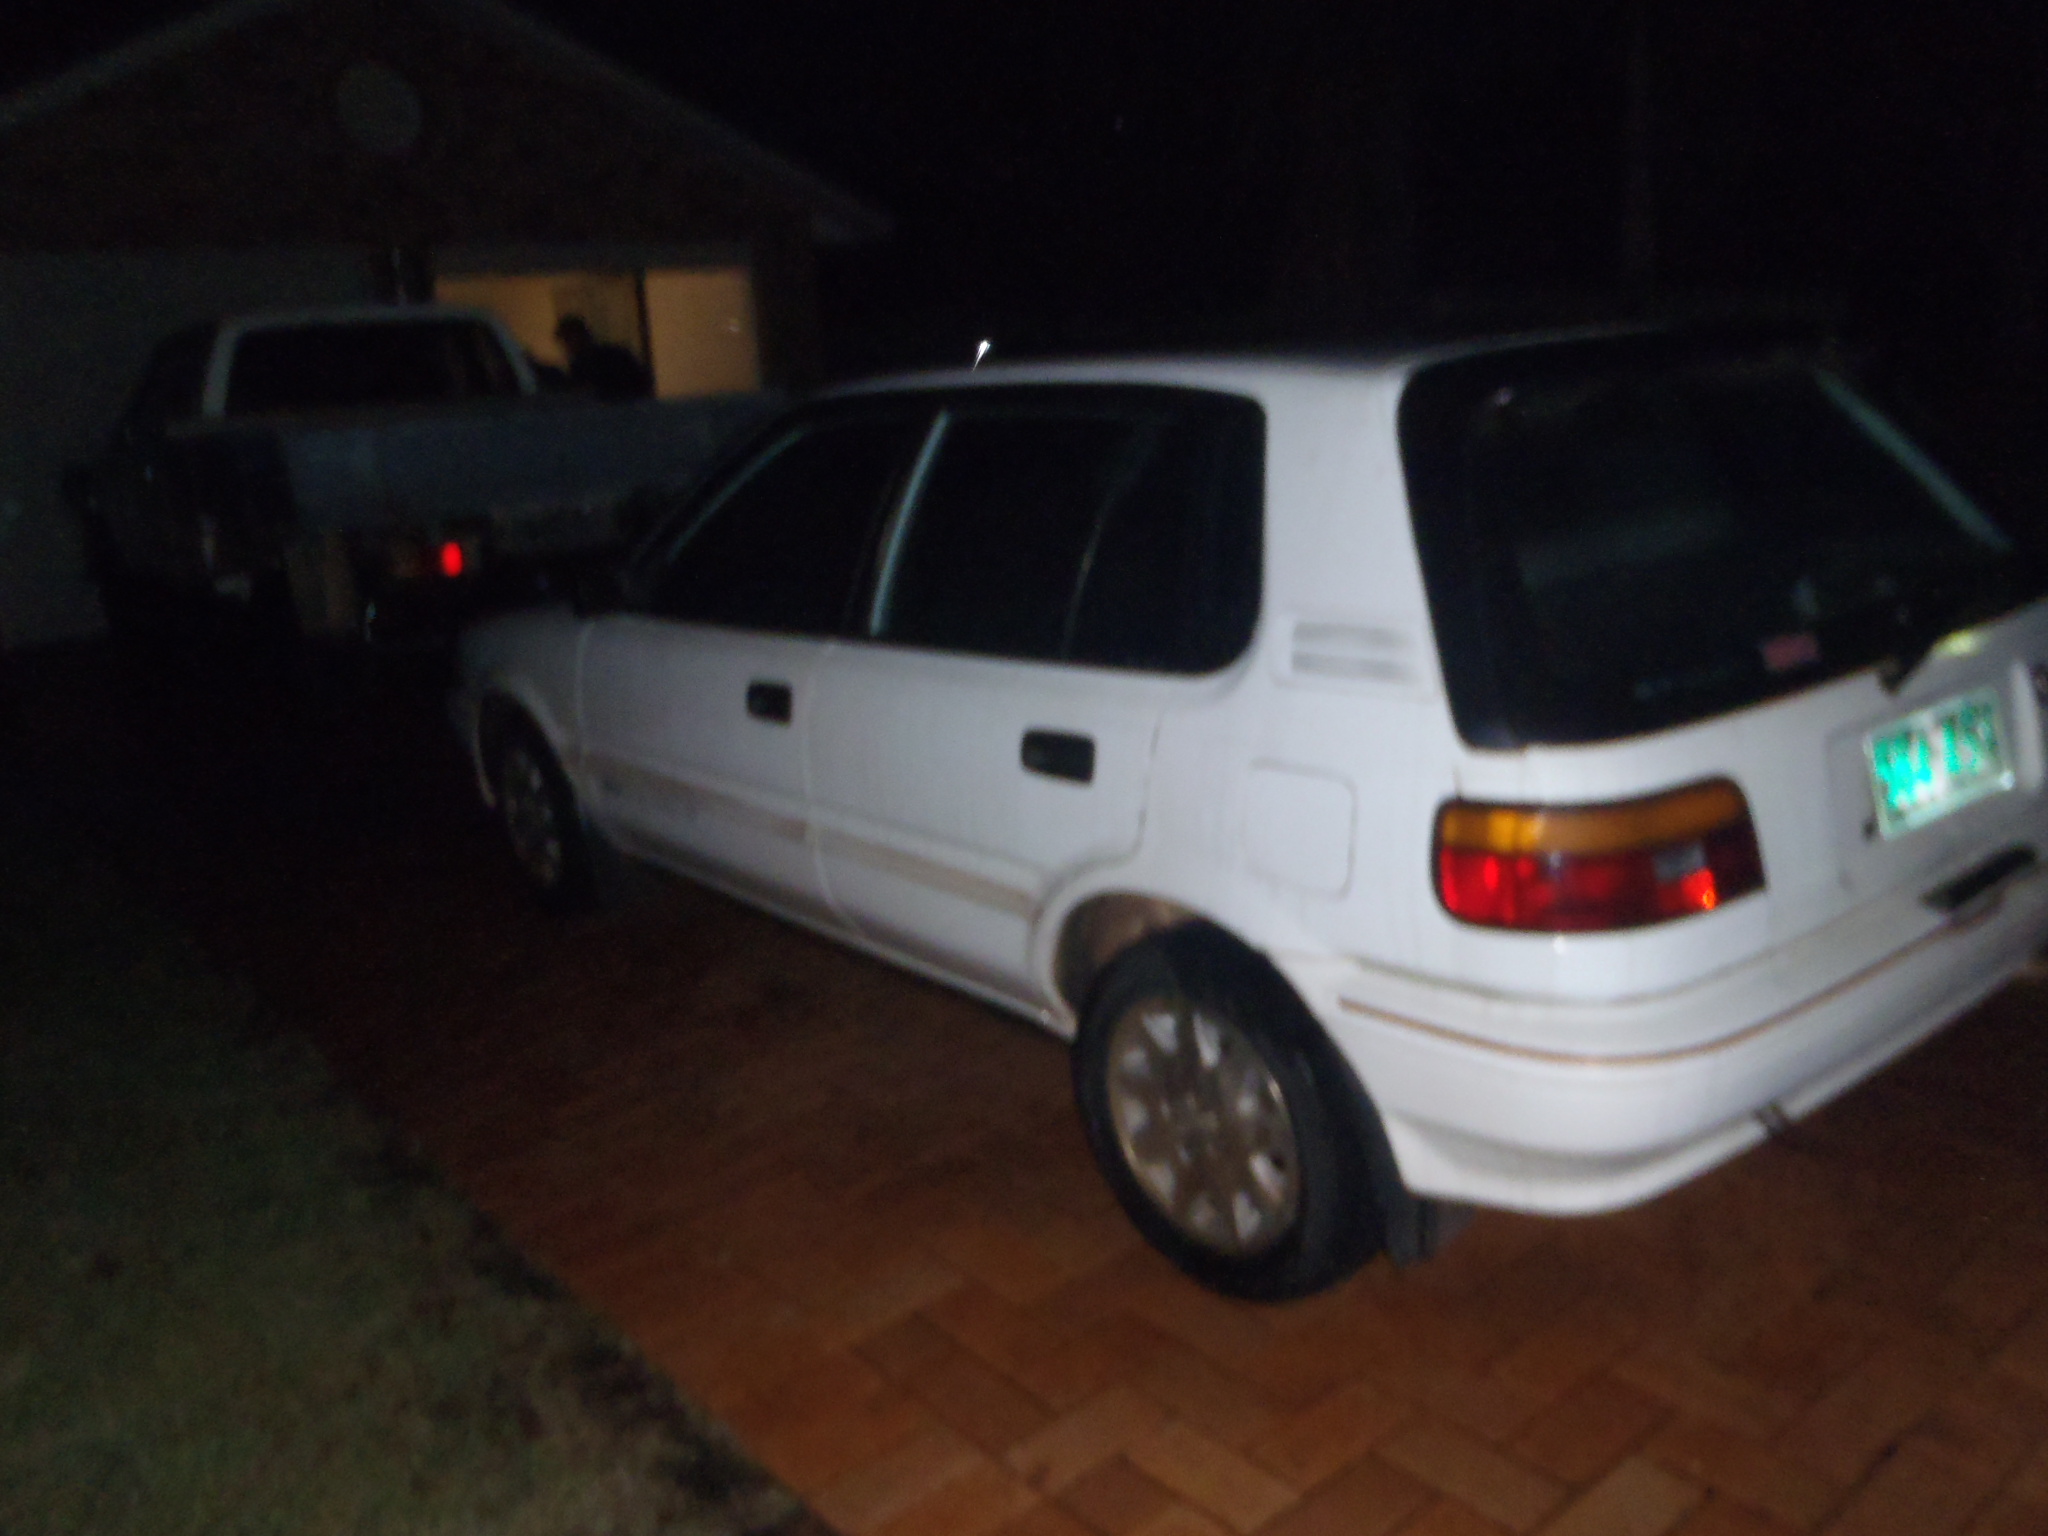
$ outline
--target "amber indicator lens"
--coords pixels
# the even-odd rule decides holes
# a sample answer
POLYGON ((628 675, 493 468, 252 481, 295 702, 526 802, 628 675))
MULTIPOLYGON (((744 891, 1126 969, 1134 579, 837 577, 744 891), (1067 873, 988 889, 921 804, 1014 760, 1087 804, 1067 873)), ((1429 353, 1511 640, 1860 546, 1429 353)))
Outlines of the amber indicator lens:
POLYGON ((1739 788, 1728 779, 1713 779, 1651 797, 1603 804, 1562 806, 1504 805, 1456 800, 1441 807, 1436 827, 1435 870, 1439 898, 1451 915, 1473 924, 1530 931, 1579 932, 1636 928, 1708 911, 1764 886, 1763 868, 1749 808, 1739 788))

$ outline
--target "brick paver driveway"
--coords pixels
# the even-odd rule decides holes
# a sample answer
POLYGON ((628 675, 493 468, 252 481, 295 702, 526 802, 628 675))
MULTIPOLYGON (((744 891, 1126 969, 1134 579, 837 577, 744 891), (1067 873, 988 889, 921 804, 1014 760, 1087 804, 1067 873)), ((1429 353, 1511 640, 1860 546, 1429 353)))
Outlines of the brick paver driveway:
POLYGON ((19 668, 16 716, 51 792, 284 1017, 314 1031, 348 1082, 389 1113, 537 1259, 630 1331, 685 1390, 733 1423, 756 1454, 849 1536, 1483 1533, 2048 1533, 2048 991, 2016 986, 1883 1078, 1728 1169, 1638 1212, 1566 1223, 1484 1214, 1433 1263, 1405 1273, 1377 1264, 1331 1295, 1277 1310, 1226 1302, 1190 1286, 1135 1241, 1088 1162, 1068 1099, 1063 1046, 983 1007, 841 951, 684 884, 648 877, 622 912, 564 927, 529 910, 458 779, 427 689, 236 675, 232 687, 198 686, 186 670, 84 656, 19 668))

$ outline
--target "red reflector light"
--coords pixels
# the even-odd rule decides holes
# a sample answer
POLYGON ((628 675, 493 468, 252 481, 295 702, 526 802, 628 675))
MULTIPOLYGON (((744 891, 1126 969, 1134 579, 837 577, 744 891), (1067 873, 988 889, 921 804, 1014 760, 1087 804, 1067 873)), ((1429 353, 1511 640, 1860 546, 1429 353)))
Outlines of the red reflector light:
POLYGON ((1438 816, 1435 857, 1437 890, 1446 910, 1464 921, 1487 926, 1546 932, 1617 930, 1643 926, 1710 910, 1765 885, 1761 859, 1747 802, 1732 781, 1716 779, 1646 799, 1587 806, 1506 806, 1457 801, 1444 805, 1438 816))
POLYGON ((466 562, 464 549, 459 542, 451 540, 441 544, 438 554, 438 564, 443 575, 449 578, 456 578, 463 574, 466 562))

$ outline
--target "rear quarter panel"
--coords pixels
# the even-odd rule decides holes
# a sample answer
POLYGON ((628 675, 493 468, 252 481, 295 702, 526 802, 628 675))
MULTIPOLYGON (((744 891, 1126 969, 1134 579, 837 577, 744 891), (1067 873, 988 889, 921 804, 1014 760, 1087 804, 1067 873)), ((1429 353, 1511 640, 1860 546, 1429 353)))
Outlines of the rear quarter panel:
POLYGON ((1257 391, 1268 417, 1266 529, 1262 613, 1249 653, 1209 696, 1168 711, 1162 724, 1139 879, 1271 952, 1340 952, 1410 968, 1418 963, 1433 930, 1428 841, 1434 809, 1454 785, 1458 748, 1446 707, 1407 514, 1394 427, 1401 383, 1397 373, 1333 373, 1271 380, 1257 391))
MULTIPOLYGON (((1168 711, 1162 723, 1144 850, 1121 878, 1202 912, 1274 954, 1334 955, 1486 995, 1596 1002, 1668 993, 1801 941, 1878 895, 1920 889, 2014 837, 2041 835, 2041 716, 2026 680, 2029 662, 2048 653, 2048 608, 1983 627, 1968 657, 1937 654, 1896 698, 1867 670, 1702 722, 1607 744, 1475 750, 1455 734, 1413 539, 1396 430, 1399 374, 1277 380, 1259 389, 1269 422, 1264 601, 1251 653, 1209 696, 1168 711), (1750 802, 1764 856, 1767 888, 1711 913, 1620 934, 1510 934, 1457 922, 1437 901, 1432 866, 1435 813, 1453 796, 1510 803, 1584 803, 1646 795, 1718 774, 1734 779, 1750 802), (1918 835, 1911 847, 1861 852, 1867 796, 1858 777, 1862 736, 1884 720, 1988 680, 2002 687, 2021 771, 2019 789, 1918 835)), ((1901 921, 1924 926, 1938 919, 1907 902, 1901 921)))

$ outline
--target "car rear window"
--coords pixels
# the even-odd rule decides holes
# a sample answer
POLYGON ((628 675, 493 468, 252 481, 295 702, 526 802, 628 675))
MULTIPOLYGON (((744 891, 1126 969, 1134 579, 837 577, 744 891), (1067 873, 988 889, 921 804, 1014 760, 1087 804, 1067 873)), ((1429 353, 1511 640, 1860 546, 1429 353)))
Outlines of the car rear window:
POLYGON ((1961 487, 1843 377, 1802 358, 1639 339, 1521 349, 1460 360, 1418 372, 1404 395, 1400 429, 1416 533, 1454 714, 1466 740, 1485 746, 1601 741, 1697 720, 1879 662, 1905 667, 1943 632, 2011 607, 2041 591, 2039 568, 1961 487))
POLYGON ((465 319, 273 326, 246 333, 238 340, 231 365, 226 408, 230 416, 351 409, 518 396, 521 387, 499 341, 489 327, 465 319))

